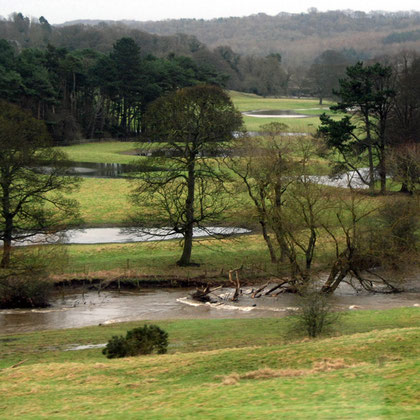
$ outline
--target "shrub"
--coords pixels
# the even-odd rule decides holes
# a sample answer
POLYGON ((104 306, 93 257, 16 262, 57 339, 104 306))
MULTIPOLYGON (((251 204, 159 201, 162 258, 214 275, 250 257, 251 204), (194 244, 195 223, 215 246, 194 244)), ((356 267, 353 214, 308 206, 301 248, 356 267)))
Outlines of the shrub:
POLYGON ((17 276, 5 276, 0 279, 0 308, 17 308, 40 307, 44 307, 48 306, 48 302, 51 290, 51 284, 48 280, 35 276, 31 278, 27 273, 17 276))
POLYGON ((163 354, 167 352, 168 338, 168 334, 157 326, 155 325, 144 325, 143 327, 139 327, 128 331, 125 338, 122 336, 113 336, 102 353, 108 358, 116 358, 132 356, 143 354, 152 354, 155 350, 157 354, 163 354))
POLYGON ((338 320, 338 313, 333 312, 333 308, 327 295, 314 291, 306 291, 299 299, 297 303, 298 309, 296 313, 295 312, 297 322, 295 327, 306 332, 309 337, 314 338, 323 332, 326 327, 338 320))
POLYGON ((420 220, 419 213, 420 203, 417 197, 404 197, 397 198, 393 197, 392 200, 389 200, 384 207, 379 210, 379 220, 382 224, 383 228, 380 233, 382 239, 389 243, 379 244, 380 248, 388 251, 393 250, 397 255, 403 252, 416 250, 419 240, 418 232, 420 225, 420 220))
POLYGON ((103 355, 104 353, 107 357, 108 358, 116 358, 125 357, 128 355, 128 351, 127 340, 122 336, 113 336, 108 342, 105 349, 103 349, 103 355))
POLYGON ((0 308, 14 308, 45 307, 49 305, 49 299, 53 288, 49 275, 53 272, 57 273, 62 269, 67 260, 67 256, 65 247, 52 245, 48 246, 33 246, 20 247, 14 251, 8 268, 0 268, 0 308))

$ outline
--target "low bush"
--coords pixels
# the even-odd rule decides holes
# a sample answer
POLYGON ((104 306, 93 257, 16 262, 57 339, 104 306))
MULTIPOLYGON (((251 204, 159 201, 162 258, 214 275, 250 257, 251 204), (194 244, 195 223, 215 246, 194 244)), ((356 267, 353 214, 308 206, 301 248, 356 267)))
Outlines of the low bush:
POLYGON ((168 334, 157 326, 155 325, 144 325, 143 327, 139 327, 128 331, 125 338, 122 336, 113 336, 103 351, 103 353, 108 358, 117 358, 133 356, 141 354, 152 354, 155 350, 157 354, 163 354, 167 352, 168 340, 168 334))
POLYGON ((334 312, 329 297, 316 291, 307 291, 300 297, 297 303, 298 310, 295 313, 295 323, 294 328, 297 330, 304 331, 309 337, 314 338, 320 334, 329 326, 338 320, 338 313, 334 312))
POLYGON ((49 297, 52 289, 51 284, 48 280, 25 274, 17 276, 15 275, 7 275, 0 279, 0 308, 19 308, 42 307, 48 306, 49 297))

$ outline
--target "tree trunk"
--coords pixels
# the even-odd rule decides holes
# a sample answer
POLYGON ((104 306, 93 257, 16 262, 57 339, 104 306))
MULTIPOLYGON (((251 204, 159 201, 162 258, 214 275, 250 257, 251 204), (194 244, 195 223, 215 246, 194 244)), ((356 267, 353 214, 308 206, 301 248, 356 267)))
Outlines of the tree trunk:
POLYGON ((321 293, 330 294, 334 292, 341 282, 346 276, 350 272, 349 258, 345 250, 338 258, 334 263, 331 269, 329 276, 327 280, 324 284, 321 289, 321 293))
POLYGON ((3 252, 2 259, 0 265, 3 268, 9 268, 11 254, 12 244, 13 221, 9 218, 6 218, 5 223, 5 228, 3 234, 3 252))
POLYGON ((277 258, 275 254, 274 249, 272 244, 271 239, 267 232, 267 229, 265 221, 260 220, 260 225, 261 223, 263 237, 267 245, 272 263, 277 263, 277 258))
POLYGON ((386 192, 386 171, 385 152, 385 148, 381 146, 380 151, 379 173, 380 177, 380 190, 381 194, 385 194, 386 192))
POLYGON ((373 160, 372 147, 370 146, 368 146, 368 150, 369 166, 369 189, 370 191, 374 191, 375 187, 375 180, 374 165, 373 160))
POLYGON ((184 234, 184 242, 183 251, 182 255, 180 259, 177 263, 178 266, 186 266, 191 265, 192 242, 193 238, 194 212, 195 184, 195 152, 191 152, 191 156, 188 165, 188 176, 187 185, 188 191, 186 201, 186 224, 184 234))
POLYGON ((193 226, 192 224, 188 226, 187 227, 184 234, 184 239, 183 252, 181 258, 177 261, 177 265, 180 266, 187 266, 191 265, 192 244, 193 236, 193 226))
POLYGON ((3 252, 2 259, 0 264, 1 268, 8 268, 10 263, 11 249, 11 240, 6 240, 6 238, 3 242, 3 252))

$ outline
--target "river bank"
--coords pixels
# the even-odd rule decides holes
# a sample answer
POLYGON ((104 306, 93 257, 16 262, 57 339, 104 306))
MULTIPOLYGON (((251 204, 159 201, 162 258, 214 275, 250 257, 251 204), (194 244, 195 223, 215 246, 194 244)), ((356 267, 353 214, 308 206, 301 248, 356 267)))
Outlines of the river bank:
MULTIPOLYGON (((276 297, 264 295, 256 298, 252 296, 261 283, 242 287, 238 301, 231 301, 235 290, 226 284, 212 294, 212 303, 199 302, 191 298, 191 294, 196 290, 193 284, 181 287, 181 283, 173 284, 169 289, 165 283, 159 287, 142 284, 138 289, 134 283, 120 283, 120 290, 116 289, 117 283, 106 286, 98 282, 73 282, 70 287, 65 282, 57 286, 51 300, 51 305, 46 308, 12 309, 0 310, 0 332, 5 333, 16 333, 43 330, 74 328, 99 325, 107 325, 131 321, 177 319, 197 319, 280 318, 292 314, 296 309, 298 296, 291 294, 283 294, 276 297)), ((405 292, 394 294, 369 293, 365 291, 356 292, 347 285, 342 285, 331 298, 331 303, 335 311, 353 311, 380 310, 407 307, 420 308, 420 285, 418 280, 414 280, 406 285, 405 292)))

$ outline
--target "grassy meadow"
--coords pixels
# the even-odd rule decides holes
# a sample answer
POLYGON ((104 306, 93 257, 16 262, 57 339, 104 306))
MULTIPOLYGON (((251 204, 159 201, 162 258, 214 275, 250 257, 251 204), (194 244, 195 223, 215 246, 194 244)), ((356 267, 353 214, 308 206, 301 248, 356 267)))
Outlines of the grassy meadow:
MULTIPOLYGON (((129 208, 126 196, 130 190, 129 182, 124 179, 111 179, 85 178, 76 197, 80 203, 83 220, 86 226, 111 226, 127 224, 127 215, 129 208)), ((138 144, 131 142, 104 141, 61 147, 59 148, 68 154, 70 160, 78 162, 113 163, 129 164, 134 161, 140 161, 148 158, 134 155, 138 144)), ((305 110, 304 113, 319 113, 317 100, 305 99, 264 98, 256 95, 236 92, 230 92, 233 101, 238 109, 242 111, 257 109, 282 109, 305 110)), ((248 131, 258 131, 260 125, 273 121, 287 123, 292 131, 303 132, 310 132, 314 130, 308 124, 310 119, 299 120, 275 118, 267 119, 245 117, 245 121, 248 131)), ((145 150, 151 150, 159 145, 154 143, 139 146, 145 150)), ((327 169, 326 162, 322 161, 317 165, 324 173, 327 169)), ((250 203, 246 196, 241 198, 244 205, 240 207, 249 207, 250 203)), ((233 222, 237 222, 235 215, 231 213, 228 218, 233 222)), ((319 118, 315 116, 313 123, 317 126, 319 122, 319 118)), ((328 110, 330 103, 323 104, 323 110, 328 110)), ((242 209, 237 209, 236 213, 241 213, 242 209)), ((237 220, 243 219, 242 214, 237 220)))
POLYGON ((144 322, 0 336, 1 366, 0 393, 7 397, 0 400, 0 415, 2 419, 69 418, 154 419, 205 418, 219 419, 306 418, 359 418, 416 419, 420 413, 418 380, 419 358, 420 312, 418 308, 402 308, 385 311, 369 311, 351 312, 342 317, 339 325, 324 336, 311 340, 305 339, 293 329, 293 318, 264 319, 159 321, 158 325, 169 333, 168 354, 107 360, 98 349, 63 351, 76 345, 104 343, 114 335, 120 335, 144 322))
MULTIPOLYGON (((153 274, 164 275, 175 273, 182 276, 202 274, 203 270, 210 272, 216 272, 222 269, 236 268, 246 261, 248 266, 253 267, 260 265, 265 266, 268 262, 266 247, 260 235, 260 228, 251 202, 243 186, 228 184, 234 195, 226 193, 226 201, 231 201, 232 207, 225 214, 224 224, 230 226, 238 226, 250 228, 256 234, 223 241, 211 240, 202 240, 196 241, 193 252, 193 260, 203 265, 203 269, 180 269, 174 265, 181 250, 177 240, 143 244, 107 244, 66 246, 69 263, 63 271, 67 273, 78 273, 84 275, 109 271, 117 272, 126 271, 128 265, 131 270, 148 276, 153 274)), ((78 191, 72 196, 79 201, 84 227, 126 226, 130 224, 129 219, 131 208, 127 197, 132 187, 127 179, 84 178, 78 191)), ((129 163, 135 160, 140 161, 148 158, 133 155, 138 145, 134 142, 109 142, 105 141, 62 147, 68 154, 71 160, 85 162, 110 163, 129 163)), ((239 110, 266 109, 292 109, 298 112, 319 113, 319 105, 317 100, 305 99, 264 98, 249 94, 231 92, 232 99, 239 110)), ((328 164, 326 160, 319 159, 313 162, 313 174, 328 173, 328 164)), ((326 248, 332 252, 330 245, 327 240, 323 246, 318 247, 319 253, 324 253, 326 248)), ((143 149, 155 148, 158 144, 153 143, 141 145, 143 149)), ((312 131, 308 125, 301 127, 296 131, 312 131)), ((253 118, 260 124, 268 123, 265 119, 253 118)), ((370 198, 373 205, 382 198, 370 198)), ((331 103, 327 103, 323 105, 325 111, 331 103)))
POLYGON ((329 101, 325 101, 323 105, 319 105, 319 101, 316 99, 272 98, 266 98, 253 94, 231 91, 230 94, 233 102, 239 111, 243 112, 255 110, 294 110, 297 114, 312 115, 315 117, 303 118, 280 118, 276 117, 270 118, 263 118, 247 116, 243 116, 245 126, 248 131, 260 131, 260 126, 266 124, 273 122, 278 122, 286 124, 290 132, 307 133, 314 133, 319 125, 319 115, 324 112, 330 113, 329 108, 333 103, 329 101))
POLYGON ((194 278, 204 274, 209 277, 218 277, 228 281, 227 271, 244 266, 244 277, 249 270, 257 277, 258 271, 270 269, 270 264, 263 240, 261 235, 244 235, 239 237, 219 240, 213 239, 198 239, 194 240, 193 261, 200 264, 200 267, 178 267, 175 263, 179 257, 182 250, 178 240, 139 243, 119 244, 74 245, 66 246, 67 256, 67 263, 62 273, 57 275, 56 279, 67 278, 73 275, 85 278, 98 278, 111 279, 121 276, 131 278, 145 276, 151 278, 179 277, 184 278, 194 278))
POLYGON ((136 142, 105 141, 103 142, 95 142, 59 147, 59 149, 67 153, 70 160, 77 162, 113 163, 126 164, 130 163, 134 160, 140 158, 126 153, 134 152, 136 148, 136 142))

